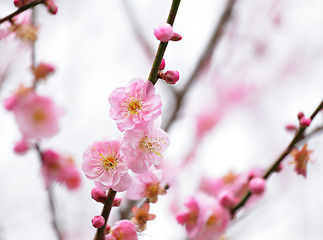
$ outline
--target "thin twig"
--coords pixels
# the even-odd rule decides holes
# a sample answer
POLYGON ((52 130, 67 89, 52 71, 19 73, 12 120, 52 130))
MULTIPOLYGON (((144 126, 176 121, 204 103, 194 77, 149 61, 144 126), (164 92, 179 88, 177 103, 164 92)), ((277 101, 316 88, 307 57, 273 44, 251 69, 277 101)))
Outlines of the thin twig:
POLYGON ((212 57, 214 50, 217 46, 220 41, 223 32, 232 14, 233 9, 236 2, 236 0, 229 0, 220 18, 219 22, 216 26, 214 30, 211 38, 209 42, 206 46, 199 59, 185 86, 182 90, 178 92, 177 96, 177 100, 175 108, 170 118, 167 122, 164 129, 168 131, 171 126, 174 122, 177 117, 180 110, 182 106, 182 102, 189 89, 190 89, 194 81, 209 62, 212 57))
MULTIPOLYGON (((297 130, 296 134, 287 147, 281 154, 277 159, 268 169, 263 176, 264 179, 269 179, 270 177, 275 171, 279 166, 279 165, 283 160, 290 152, 294 147, 295 145, 306 137, 304 133, 307 128, 307 127, 300 126, 297 130)), ((231 215, 234 216, 237 211, 245 205, 247 201, 252 195, 253 194, 249 191, 241 200, 238 204, 231 209, 231 215)), ((323 107, 323 101, 322 101, 315 110, 310 117, 312 121, 320 110, 321 111, 323 107)))
POLYGON ((19 14, 23 12, 40 4, 45 4, 45 0, 36 0, 34 1, 33 1, 29 3, 22 7, 21 7, 14 12, 5 17, 1 19, 0 20, 0 24, 6 21, 11 21, 13 17, 14 17, 19 14))
POLYGON ((142 33, 141 28, 137 18, 135 15, 130 3, 129 0, 123 0, 123 5, 126 12, 126 16, 128 17, 131 27, 135 34, 135 35, 143 49, 148 59, 151 60, 154 58, 154 54, 153 50, 151 46, 144 36, 143 31, 142 33))
POLYGON ((113 202, 116 195, 116 191, 109 189, 108 196, 107 194, 107 199, 102 210, 101 215, 103 218, 104 216, 105 221, 104 225, 100 228, 98 228, 95 236, 94 240, 103 240, 105 235, 105 233, 104 232, 108 221, 112 206, 113 206, 113 202))
MULTIPOLYGON (((49 186, 47 190, 48 197, 50 209, 52 217, 52 225, 56 234, 56 235, 59 240, 63 240, 63 238, 58 226, 57 221, 56 211, 55 208, 53 192, 51 186, 49 186)), ((38 154, 42 164, 43 164, 43 161, 42 152, 40 148, 39 144, 35 144, 35 148, 38 154)))

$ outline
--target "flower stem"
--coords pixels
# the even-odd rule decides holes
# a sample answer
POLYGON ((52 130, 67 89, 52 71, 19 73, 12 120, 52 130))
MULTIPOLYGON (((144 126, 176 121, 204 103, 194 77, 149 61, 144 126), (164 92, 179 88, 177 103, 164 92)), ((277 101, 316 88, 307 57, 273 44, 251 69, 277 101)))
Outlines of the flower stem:
POLYGON ((17 9, 16 11, 1 19, 0 20, 0 24, 6 21, 11 21, 13 17, 14 17, 19 14, 23 12, 40 4, 44 4, 45 2, 45 0, 36 0, 34 1, 33 1, 29 3, 24 6, 17 9))
MULTIPOLYGON (((150 74, 148 78, 148 81, 150 81, 155 85, 157 81, 158 78, 157 77, 160 66, 161 63, 166 49, 167 48, 168 42, 160 42, 151 70, 150 74)), ((172 4, 167 21, 172 27, 181 1, 181 0, 173 0, 172 4)))
MULTIPOLYGON (((279 165, 282 161, 290 152, 296 144, 305 138, 304 133, 307 127, 304 127, 300 126, 297 130, 296 134, 287 147, 281 154, 277 159, 268 169, 263 176, 264 179, 269 179, 270 177, 275 171, 279 166, 279 165)), ((246 204, 247 200, 251 197, 252 193, 249 191, 241 200, 238 204, 231 209, 231 215, 234 216, 236 212, 246 204)), ((322 111, 323 105, 323 99, 321 102, 315 110, 310 117, 312 121, 321 109, 322 111)))
POLYGON ((105 221, 104 225, 100 228, 98 228, 95 236, 94 240, 103 240, 105 235, 104 231, 108 221, 112 206, 113 206, 113 202, 116 195, 116 191, 109 189, 108 196, 107 194, 107 199, 102 210, 101 215, 103 218, 104 216, 105 221))

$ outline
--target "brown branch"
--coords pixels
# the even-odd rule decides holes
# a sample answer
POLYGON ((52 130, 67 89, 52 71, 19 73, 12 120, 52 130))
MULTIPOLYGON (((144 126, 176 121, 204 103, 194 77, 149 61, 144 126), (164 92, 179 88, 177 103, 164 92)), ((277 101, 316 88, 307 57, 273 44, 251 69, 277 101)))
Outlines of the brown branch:
POLYGON ((29 3, 22 7, 21 7, 14 12, 5 17, 1 19, 0 20, 0 24, 6 21, 12 21, 12 18, 19 14, 23 12, 40 4, 45 4, 45 1, 47 0, 36 0, 34 1, 33 1, 29 3))
POLYGON ((104 216, 105 221, 104 225, 100 228, 98 228, 95 236, 94 240, 103 240, 105 235, 105 233, 104 232, 108 221, 112 206, 113 206, 113 202, 116 195, 116 191, 109 189, 108 196, 107 194, 107 199, 102 210, 101 215, 103 218, 104 216))
POLYGON ((220 18, 219 23, 215 27, 213 34, 209 42, 206 46, 199 59, 185 86, 182 90, 178 92, 177 97, 177 102, 174 110, 170 118, 167 122, 164 129, 168 131, 171 126, 174 122, 177 117, 180 110, 182 106, 182 102, 189 89, 190 89, 194 81, 198 76, 201 73, 202 69, 206 67, 212 57, 214 50, 218 45, 222 36, 222 34, 232 14, 233 9, 236 2, 236 0, 228 0, 227 4, 220 18))
MULTIPOLYGON (((306 138, 307 137, 303 134, 307 128, 307 127, 300 126, 297 130, 296 134, 287 147, 281 154, 277 159, 268 169, 263 176, 264 179, 268 180, 270 177, 275 171, 279 166, 279 165, 283 160, 290 152, 294 147, 294 146, 302 140, 306 138)), ((234 216, 237 211, 245 205, 247 201, 252 195, 253 194, 249 191, 241 200, 238 204, 231 209, 231 215, 234 216)), ((323 101, 322 101, 315 110, 310 117, 312 121, 318 113, 318 112, 322 110, 323 106, 323 101)), ((311 135, 311 137, 313 133, 312 131, 311 135)))

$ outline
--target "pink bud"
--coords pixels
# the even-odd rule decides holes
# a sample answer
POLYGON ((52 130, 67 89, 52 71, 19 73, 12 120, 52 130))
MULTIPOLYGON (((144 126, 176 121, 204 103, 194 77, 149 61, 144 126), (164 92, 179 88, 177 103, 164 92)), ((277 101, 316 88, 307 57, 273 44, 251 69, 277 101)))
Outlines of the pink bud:
POLYGON ((110 233, 111 226, 107 224, 105 228, 104 232, 106 235, 110 233))
POLYGON ((57 6, 54 1, 55 0, 47 0, 46 3, 47 8, 50 13, 52 14, 56 14, 58 10, 57 6))
POLYGON ((183 38, 182 37, 181 35, 177 33, 173 33, 171 40, 174 41, 179 41, 183 38))
POLYGON ((121 203, 122 199, 120 198, 115 198, 113 202, 113 207, 119 207, 121 203))
POLYGON ((289 131, 294 131, 298 128, 296 126, 292 124, 289 124, 285 126, 286 130, 289 131))
POLYGON ((221 205, 226 208, 230 208, 234 206, 236 204, 237 200, 234 195, 231 191, 223 191, 219 193, 218 198, 221 205))
POLYGON ((100 228, 104 225, 105 221, 104 217, 100 216, 96 216, 92 218, 92 223, 93 227, 98 228, 100 228))
POLYGON ((303 112, 299 112, 297 116, 299 120, 304 117, 304 113, 303 112))
POLYGON ((14 148, 14 152, 18 154, 22 154, 26 153, 29 149, 30 147, 28 143, 25 139, 23 139, 21 140, 15 144, 14 148))
POLYGON ((170 70, 172 71, 167 71, 164 75, 163 79, 169 84, 174 84, 178 81, 180 76, 179 77, 179 73, 178 71, 174 71, 170 70))
POLYGON ((98 202, 100 202, 104 204, 105 203, 107 198, 106 194, 107 193, 97 188, 93 188, 91 192, 91 195, 94 200, 98 202))
POLYGON ((163 70, 165 67, 165 59, 162 59, 162 60, 159 70, 163 70))
POLYGON ((5 99, 4 100, 4 105, 5 109, 9 111, 13 110, 13 109, 16 105, 18 101, 18 96, 15 94, 5 99))
POLYGON ((311 122, 311 119, 309 118, 302 117, 300 120, 300 125, 304 127, 306 127, 310 126, 311 122))
POLYGON ((19 8, 24 6, 24 2, 20 0, 14 0, 14 5, 19 8))
POLYGON ((154 34, 157 39, 163 42, 167 42, 172 39, 173 33, 173 29, 171 25, 167 23, 163 23, 160 25, 155 29, 154 30, 154 34))
POLYGON ((249 183, 249 187, 250 191, 254 194, 259 195, 263 194, 263 193, 265 189, 265 179, 264 179, 260 177, 254 177, 256 178, 252 178, 249 183))

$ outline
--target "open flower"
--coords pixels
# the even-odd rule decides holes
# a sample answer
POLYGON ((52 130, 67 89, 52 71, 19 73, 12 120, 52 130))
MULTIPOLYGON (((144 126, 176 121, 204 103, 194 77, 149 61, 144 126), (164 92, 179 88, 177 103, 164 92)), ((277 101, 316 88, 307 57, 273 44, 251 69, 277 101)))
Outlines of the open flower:
POLYGON ((34 139, 38 140, 43 138, 47 138, 51 137, 57 133, 59 129, 58 120, 63 112, 60 108, 58 108, 50 98, 38 95, 37 93, 32 90, 28 89, 19 90, 12 96, 5 100, 5 105, 7 109, 13 111, 16 121, 24 139, 34 139))
POLYGON ((119 192, 124 191, 130 186, 131 182, 131 178, 127 171, 128 169, 126 165, 123 160, 123 157, 120 152, 120 147, 121 143, 117 140, 109 140, 105 141, 101 141, 95 142, 87 148, 83 155, 82 169, 88 179, 94 180, 95 185, 100 189, 104 191, 108 190, 110 187, 114 190, 119 192))
POLYGON ((230 221, 230 215, 229 211, 221 206, 217 199, 204 194, 198 194, 194 197, 188 198, 184 204, 188 209, 186 212, 181 213, 176 216, 178 223, 185 225, 187 232, 190 238, 194 239, 203 240, 209 240, 218 239, 225 231, 230 221))
POLYGON ((300 151, 296 148, 295 148, 289 153, 294 157, 294 161, 291 163, 295 164, 295 165, 294 169, 296 173, 305 177, 306 179, 307 173, 307 164, 310 159, 310 155, 313 151, 307 149, 307 142, 300 151))
POLYGON ((149 203, 145 203, 141 208, 139 208, 135 206, 132 209, 133 216, 131 219, 132 223, 133 221, 137 227, 138 231, 143 232, 146 228, 147 221, 154 220, 156 217, 157 216, 153 214, 149 214, 149 210, 150 208, 149 203))
POLYGON ((127 197, 130 199, 135 200, 139 200, 143 198, 148 198, 150 202, 155 203, 158 199, 158 195, 161 195, 166 194, 165 184, 161 184, 162 176, 162 171, 161 169, 157 169, 153 166, 151 166, 148 171, 144 174, 139 174, 134 177, 131 186, 127 191, 127 197))
POLYGON ((110 233, 107 236, 105 240, 137 240, 138 238, 135 224, 132 222, 128 220, 121 220, 117 222, 116 222, 114 226, 110 229, 110 233))
POLYGON ((133 172, 141 174, 146 172, 150 166, 159 164, 163 157, 162 153, 166 150, 169 144, 168 136, 166 132, 159 128, 154 127, 153 123, 151 123, 143 130, 138 129, 125 131, 124 138, 122 150, 126 156, 125 160, 128 166, 133 172))
POLYGON ((155 94, 155 88, 151 82, 140 79, 133 79, 128 85, 127 87, 123 87, 115 89, 109 96, 109 102, 111 105, 110 113, 110 117, 115 120, 120 131, 128 130, 133 129, 139 125, 144 128, 150 120, 151 121, 157 118, 161 113, 161 106, 162 104, 159 95, 155 94))

